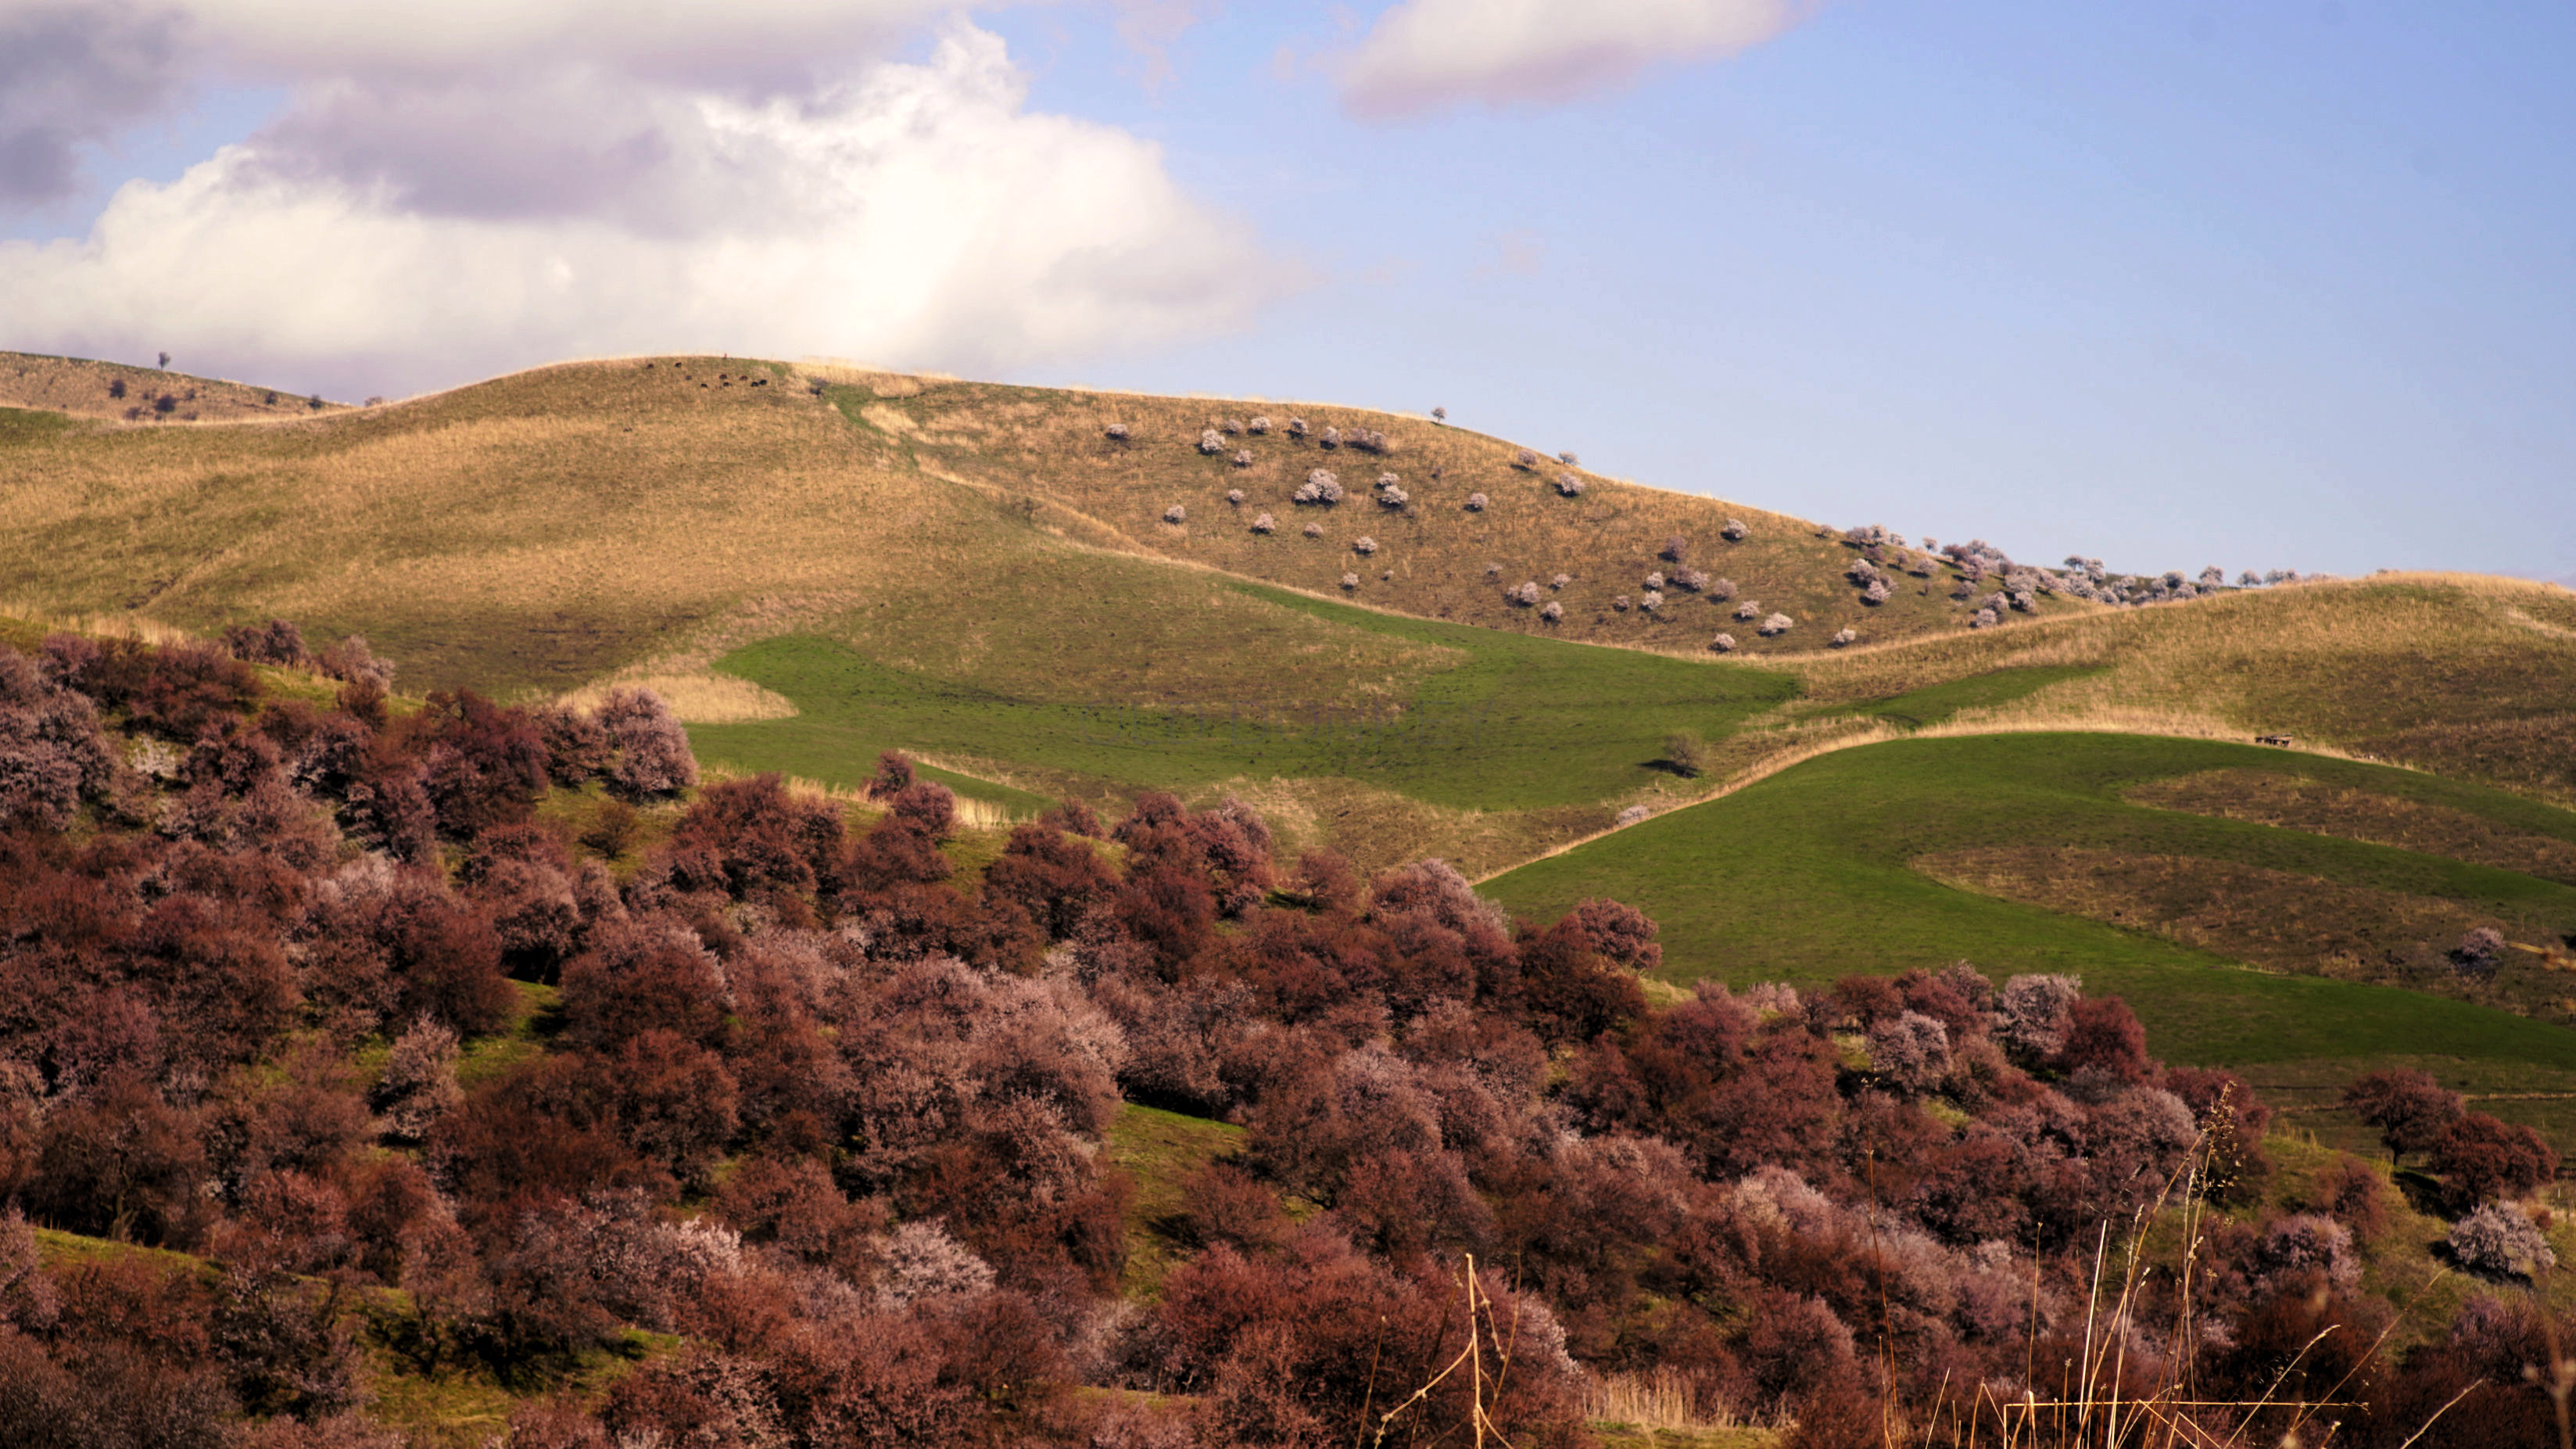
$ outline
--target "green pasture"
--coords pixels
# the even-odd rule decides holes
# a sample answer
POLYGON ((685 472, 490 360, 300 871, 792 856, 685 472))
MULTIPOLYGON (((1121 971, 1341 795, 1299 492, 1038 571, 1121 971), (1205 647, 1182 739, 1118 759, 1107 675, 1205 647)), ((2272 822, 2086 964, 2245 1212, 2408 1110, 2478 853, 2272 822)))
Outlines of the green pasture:
POLYGON ((2173 1060, 2234 1065, 2410 1056, 2487 1064, 2476 1084, 2502 1089, 2515 1071, 2576 1072, 2576 1032, 2488 1008, 2382 987, 2258 971, 2163 938, 1953 889, 1908 867, 1924 854, 1981 846, 2058 846, 2205 857, 2470 903, 2496 914, 2576 929, 2576 890, 2512 872, 2307 833, 2129 805, 2118 792, 2147 780, 2233 766, 2258 766, 2471 810, 2521 828, 2575 838, 2576 816, 2479 787, 2384 768, 2213 742, 2071 732, 1903 740, 1827 754, 1712 802, 1668 814, 1493 879, 1484 888, 1521 916, 1548 920, 1585 897, 1610 896, 1638 906, 1662 923, 1667 974, 1680 981, 1712 976, 1739 986, 1773 978, 1808 983, 1969 959, 1993 976, 2042 971, 2080 974, 2089 990, 2124 995, 2149 1027, 2154 1049, 2173 1060))
POLYGON ((1429 672, 1408 698, 1392 701, 1356 695, 1344 703, 1282 707, 1269 700, 1190 699, 1165 708, 1075 706, 1019 691, 944 681, 882 665, 833 640, 804 634, 762 641, 727 656, 717 667, 788 697, 801 712, 791 719, 692 728, 692 740, 707 757, 839 783, 864 781, 879 750, 894 748, 995 759, 1078 776, 1112 789, 1159 788, 1188 792, 1237 778, 1351 778, 1444 806, 1494 810, 1544 808, 1606 799, 1654 778, 1668 734, 1683 729, 1723 738, 1748 716, 1797 694, 1795 678, 1777 671, 1585 646, 1500 631, 1389 616, 1253 585, 1240 591, 1347 627, 1453 651, 1462 662, 1429 672))

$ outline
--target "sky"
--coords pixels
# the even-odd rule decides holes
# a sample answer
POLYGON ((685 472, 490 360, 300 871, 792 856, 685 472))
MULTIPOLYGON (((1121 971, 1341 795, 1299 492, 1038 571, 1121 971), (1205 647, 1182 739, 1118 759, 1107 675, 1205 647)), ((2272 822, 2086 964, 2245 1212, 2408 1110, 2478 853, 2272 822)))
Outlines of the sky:
POLYGON ((2080 6, 1920 0, 1415 0, 1347 5, 1168 0, 952 5, 919 0, 804 0, 795 8, 562 0, 0 0, 0 347, 142 361, 339 397, 411 395, 561 358, 683 350, 835 358, 1001 379, 1428 410, 1617 475, 1843 524, 1995 543, 2027 561, 2098 555, 2120 570, 2463 568, 2576 582, 2576 86, 2576 6, 2352 0, 2080 6))

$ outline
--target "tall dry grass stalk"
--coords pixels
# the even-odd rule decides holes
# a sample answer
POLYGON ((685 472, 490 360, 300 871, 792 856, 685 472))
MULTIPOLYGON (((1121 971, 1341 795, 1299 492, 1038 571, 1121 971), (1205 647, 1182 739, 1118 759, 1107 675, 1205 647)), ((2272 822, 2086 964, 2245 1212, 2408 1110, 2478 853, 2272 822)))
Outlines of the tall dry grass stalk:
POLYGON ((1611 1374, 1594 1379, 1587 1388, 1585 1415, 1594 1422, 1628 1426, 1642 1431, 1691 1435, 1737 1430, 1755 1426, 1754 1422, 1723 1410, 1711 1416, 1697 1411, 1691 1378, 1677 1371, 1661 1367, 1642 1373, 1611 1374))

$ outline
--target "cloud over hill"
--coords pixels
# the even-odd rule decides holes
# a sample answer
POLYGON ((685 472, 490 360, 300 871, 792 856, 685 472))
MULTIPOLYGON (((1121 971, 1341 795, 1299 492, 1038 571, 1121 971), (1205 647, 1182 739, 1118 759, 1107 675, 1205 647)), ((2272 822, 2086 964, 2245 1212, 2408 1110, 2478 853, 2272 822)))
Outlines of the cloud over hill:
POLYGON ((1576 0, 1405 0, 1384 13, 1348 63, 1343 76, 1345 106, 1363 118, 1387 118, 1472 102, 1494 105, 1565 101, 1611 88, 1658 63, 1733 54, 1776 37, 1803 18, 1806 7, 1783 0, 1632 0, 1606 5, 1576 0))
POLYGON ((25 345, 95 354, 140 356, 165 347, 233 372, 326 377, 337 386, 403 392, 566 354, 684 349, 870 357, 981 372, 1230 329, 1298 280, 1239 223, 1204 206, 1173 181, 1157 148, 1117 128, 1025 109, 1025 80, 997 36, 961 22, 919 63, 878 59, 874 48, 921 7, 843 4, 767 17, 670 6, 639 26, 597 23, 582 4, 529 10, 470 5, 455 24, 423 25, 405 11, 319 18, 275 4, 200 7, 185 29, 242 74, 287 80, 294 102, 269 127, 166 184, 129 183, 81 241, 0 244, 0 307, 25 345))

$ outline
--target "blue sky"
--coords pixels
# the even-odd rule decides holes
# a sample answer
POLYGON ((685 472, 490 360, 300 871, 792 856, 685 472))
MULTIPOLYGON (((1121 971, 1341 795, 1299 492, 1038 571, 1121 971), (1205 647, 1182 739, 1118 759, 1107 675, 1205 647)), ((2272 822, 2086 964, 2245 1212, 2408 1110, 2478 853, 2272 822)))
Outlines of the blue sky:
POLYGON ((1405 54, 1375 92, 1355 79, 1407 16, 1307 5, 1020 6, 957 17, 889 1, 827 39, 789 36, 721 76, 511 33, 459 54, 447 79, 388 76, 374 36, 297 49, 211 5, 205 25, 244 59, 178 71, 159 107, 133 107, 84 133, 85 184, 10 211, 0 267, 0 346, 172 349, 183 366, 341 392, 418 390, 560 355, 666 345, 832 353, 1030 381, 1314 399, 1428 410, 1635 478, 1844 523, 1995 542, 2031 560, 2084 552, 2125 568, 2476 569, 2558 579, 2576 571, 2576 29, 2576 6, 2297 4, 2193 8, 1831 3, 1759 27, 1766 40, 1694 41, 1689 24, 1766 9, 1752 0, 1631 0, 1674 21, 1628 27, 1577 67, 1588 5, 1515 0, 1530 43, 1490 74, 1440 80, 1456 0, 1408 0, 1435 61, 1405 54), (641 250, 664 216, 724 208, 637 165, 634 195, 555 206, 546 184, 454 200, 435 178, 503 171, 439 94, 542 121, 570 83, 522 79, 556 63, 643 77, 584 107, 647 118, 565 141, 557 164, 586 179, 638 135, 685 136, 670 107, 696 92, 833 113, 828 134, 770 112, 727 129, 695 176, 778 169, 777 231, 712 253, 641 250), (314 254, 396 255, 410 236, 476 263, 324 277, 263 309, 129 304, 154 234, 199 236, 186 255, 265 251, 345 225, 354 240, 314 254), (776 78, 779 57, 836 46, 873 100, 820 101, 832 79, 776 78), (764 292, 733 268, 741 257, 798 281, 764 292), (199 167, 228 141, 268 160, 199 167), (888 136, 945 135, 926 162, 888 136), (369 286, 419 293, 372 316, 369 286), (1158 26, 1172 38, 1157 61, 1135 43, 1158 26), (132 175, 164 187, 110 202, 132 175))

